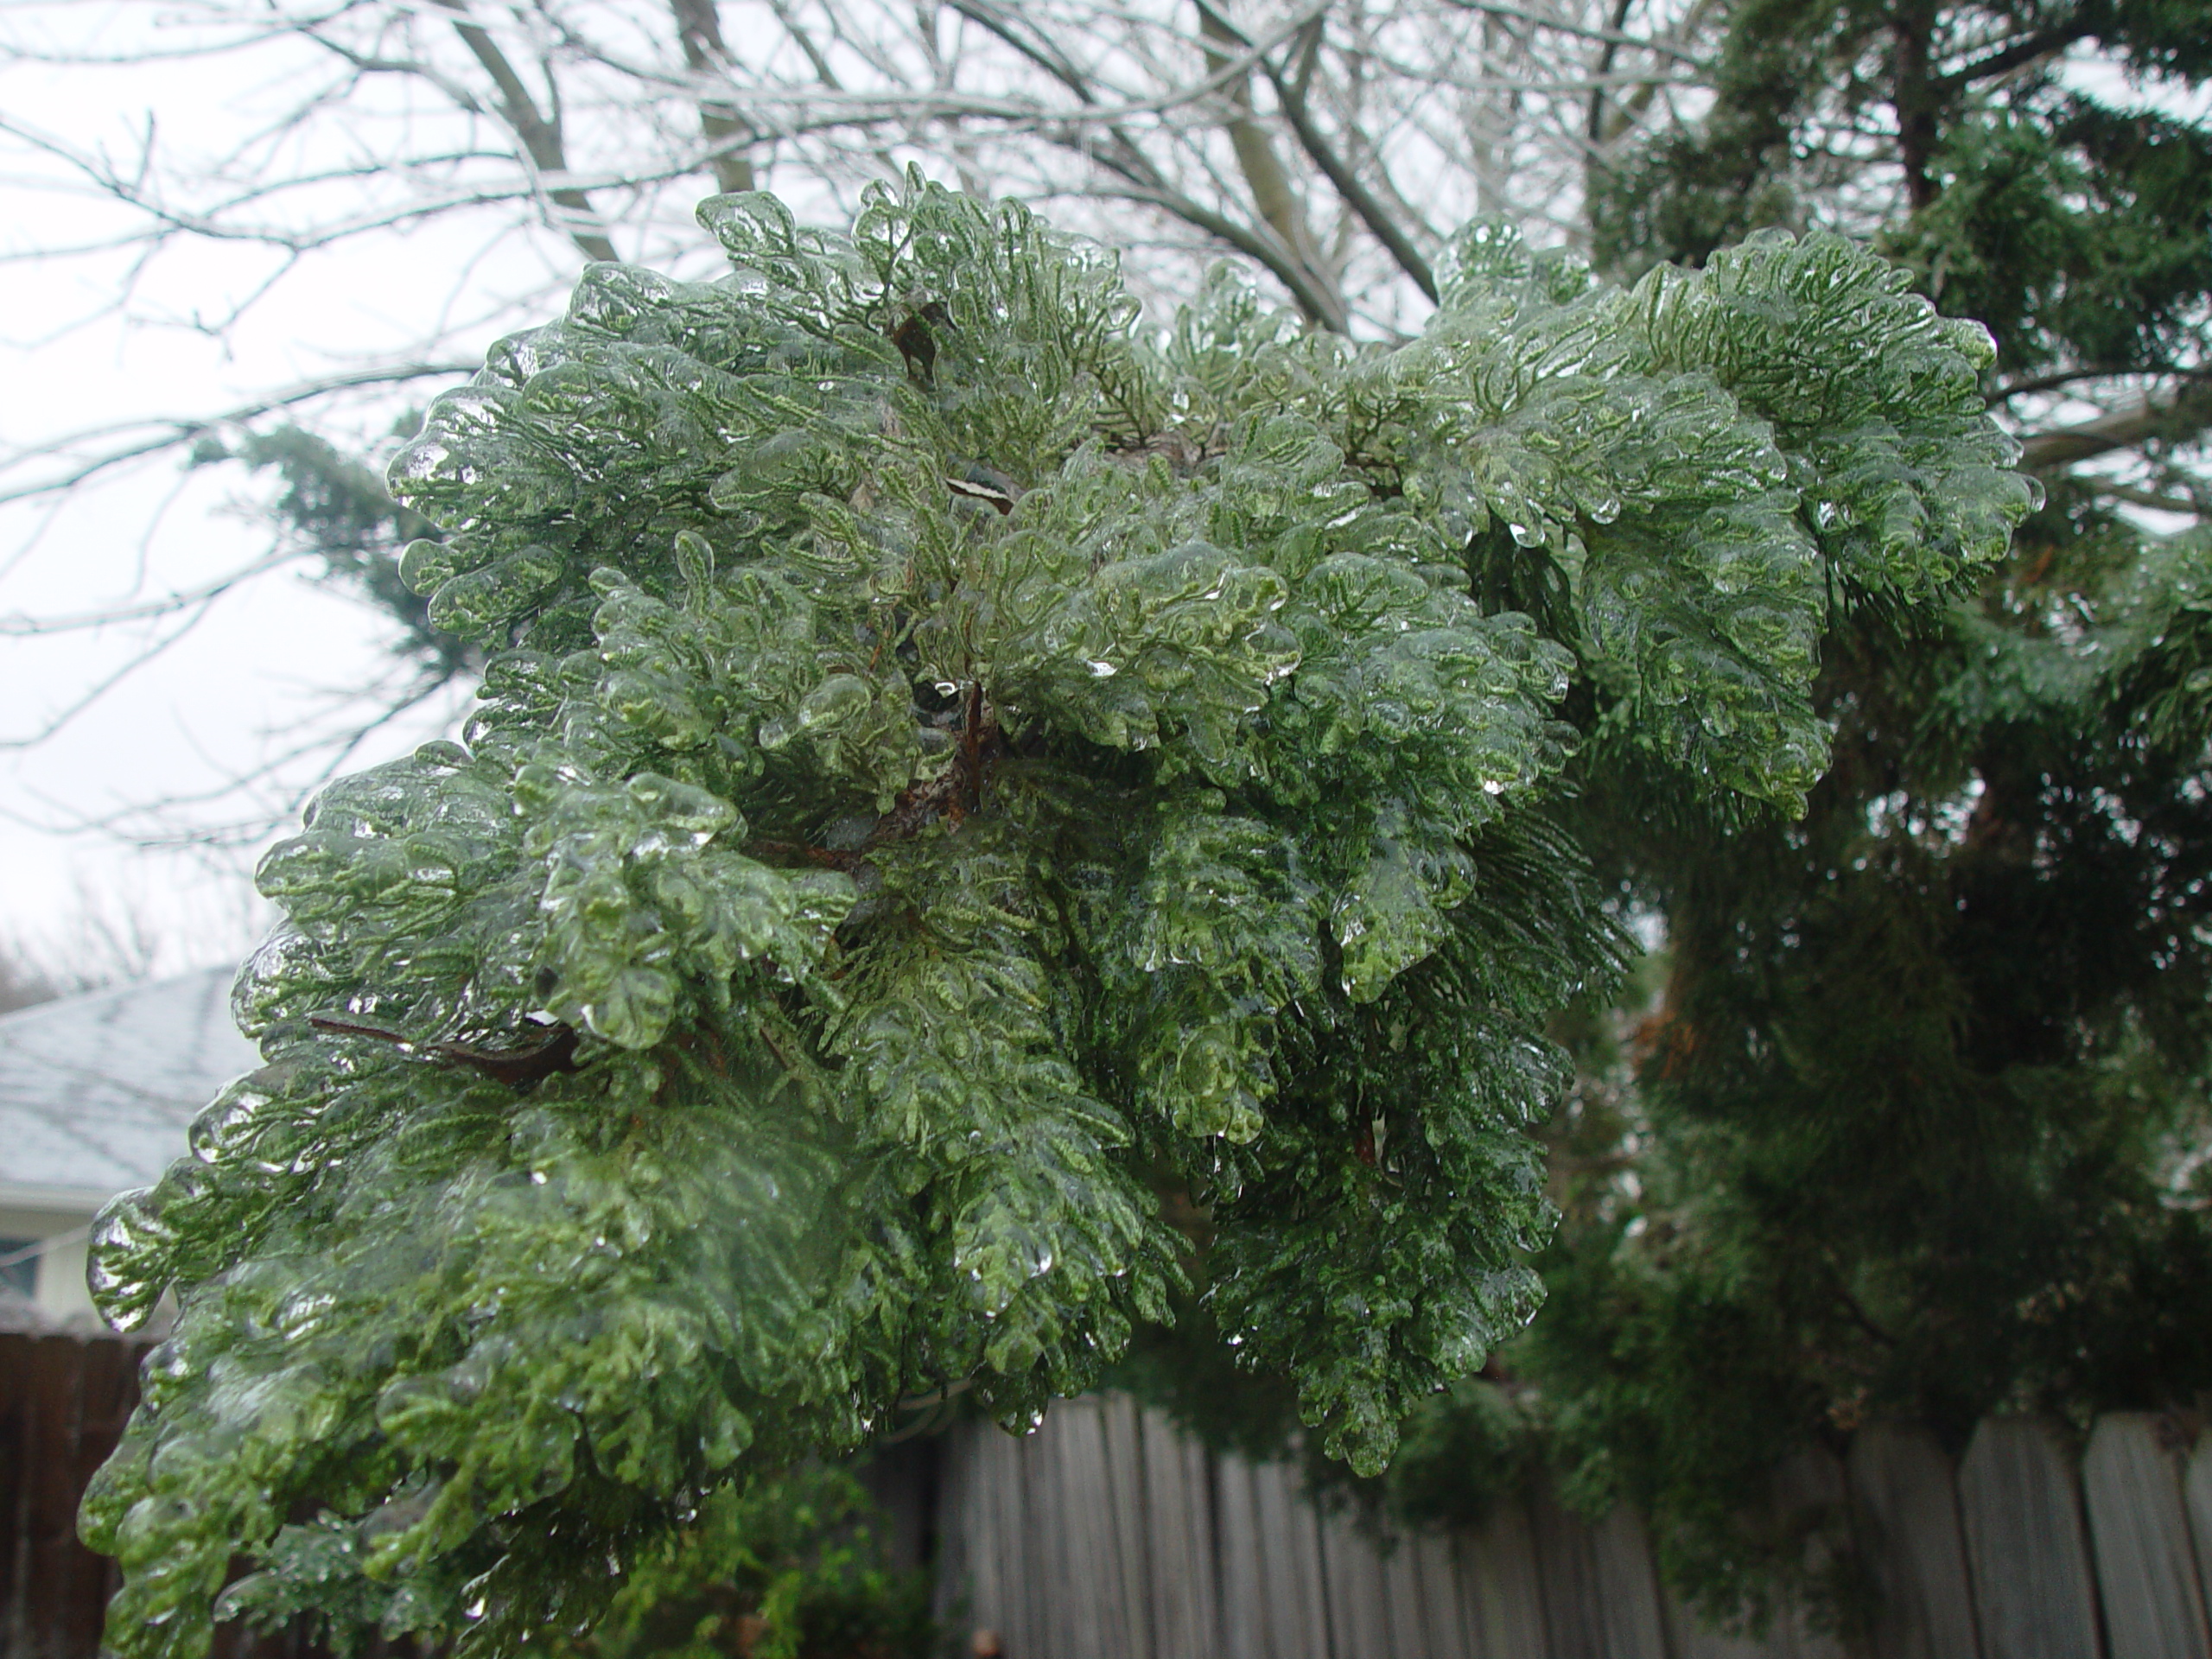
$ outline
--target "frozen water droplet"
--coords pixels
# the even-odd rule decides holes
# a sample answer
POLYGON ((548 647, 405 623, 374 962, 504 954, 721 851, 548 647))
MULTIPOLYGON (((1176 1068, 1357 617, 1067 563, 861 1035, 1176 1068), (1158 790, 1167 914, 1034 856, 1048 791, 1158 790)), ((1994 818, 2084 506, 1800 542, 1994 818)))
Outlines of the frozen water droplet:
POLYGON ((812 731, 842 725, 865 713, 874 700, 868 683, 849 673, 830 676, 802 701, 793 717, 800 731, 812 731))

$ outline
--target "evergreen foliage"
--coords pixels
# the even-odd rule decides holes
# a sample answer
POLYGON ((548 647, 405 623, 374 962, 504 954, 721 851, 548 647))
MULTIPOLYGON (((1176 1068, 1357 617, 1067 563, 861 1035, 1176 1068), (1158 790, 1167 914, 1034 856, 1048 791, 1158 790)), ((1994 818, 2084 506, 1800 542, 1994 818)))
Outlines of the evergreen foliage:
MULTIPOLYGON (((1833 761, 1799 822, 1713 826, 1671 810, 1637 769, 1588 749, 1573 825, 1599 873, 1667 926, 1654 994, 1554 1025, 1578 1049, 1581 1076, 1551 1140, 1566 1224, 1542 1261, 1548 1308, 1501 1366, 1571 1490, 1595 1506, 1625 1497, 1651 1517, 1667 1575, 1719 1613, 1762 1615, 1785 1589, 1841 1618, 1865 1586, 1806 1580, 1808 1532, 1842 1537, 1842 1516, 1773 1509, 1777 1467, 1808 1445, 1843 1451, 1860 1423, 1886 1416, 1932 1424, 1957 1446, 1986 1413, 2191 1407, 2212 1384, 2212 1226, 2202 1151, 2212 1136, 2212 673, 2206 671, 2212 541, 2202 526, 2206 317, 2212 313, 2212 141, 2202 121, 2123 105, 2058 73, 2057 54, 2085 40, 2129 67, 2200 83, 2212 66, 2196 10, 2155 4, 1744 4, 1730 6, 1713 109, 1605 181, 1592 211, 1603 257, 1618 269, 1712 258, 1725 242, 1778 226, 1855 223, 1906 265, 1939 308, 1987 319, 1999 341, 1984 394, 2017 410, 2070 387, 2151 387, 2152 418, 2108 422, 2080 446, 2032 440, 2050 495, 1968 597, 1910 614, 1867 605, 1833 612, 1812 704, 1834 731, 1833 761), (2197 515, 2198 528, 2161 537, 2124 514, 2130 495, 2197 515), (2115 449, 2132 486, 2064 467, 2115 449)), ((1449 1471, 1517 1444, 1518 1426, 1444 1413, 1410 1437, 1441 1450, 1391 1478, 1433 1513, 1457 1500, 1449 1471)))
POLYGON ((1610 1081, 1586 1078, 1575 1126, 1586 1149, 1636 1146, 1568 1199, 1572 1218, 1542 1264, 1551 1303, 1506 1363, 1540 1402, 1554 1456, 1591 1503, 1628 1497, 1653 1516, 1669 1573, 1719 1611, 1763 1611, 1780 1588, 1847 1607, 1849 1584, 1803 1582, 1805 1530, 1840 1529, 1840 1516, 1771 1512, 1774 1473, 1789 1455, 1885 1416, 1932 1424, 1961 1448, 1977 1420, 1995 1410, 2037 1410, 2082 1423, 2101 1410, 2189 1406, 2212 1379, 2212 1232, 2202 1149, 2211 1140, 2212 811, 2204 692, 2173 695, 2201 644, 2212 543, 2192 537, 2123 565, 2126 583, 2011 579, 1939 627, 1855 626, 1830 644, 1822 702, 1839 720, 1836 760, 1801 823, 1742 831, 1720 849, 1662 833, 1605 860, 1664 905, 1673 930, 1667 991, 1610 1081), (2025 627, 2013 605, 2051 619, 2055 586, 2096 623, 2069 639, 2025 627))
POLYGON ((441 398, 391 473, 397 497, 443 529, 402 561, 431 621, 490 653, 466 738, 331 785, 259 875, 288 919, 239 976, 237 1013, 269 1060, 199 1120, 191 1157, 99 1221, 93 1274, 103 1311, 128 1324, 173 1287, 182 1312, 147 1369, 144 1404, 85 1503, 85 1535, 124 1564, 109 1638, 127 1659, 204 1652, 213 1615, 271 1618, 312 1602, 358 1630, 450 1632, 485 1653, 598 1619, 623 1573, 733 1478, 859 1445, 899 1400, 963 1383, 1014 1428, 1092 1379, 1185 1281, 1160 1195, 1203 1220, 1208 1313, 1243 1364, 1288 1376, 1316 1441, 1367 1471, 1387 1462, 1410 1406, 1472 1370, 1531 1315, 1551 1211, 1531 1138, 1570 1073, 1544 1022, 1630 955, 1561 778, 1578 746, 1729 823, 1796 813, 1827 763, 1818 643, 1840 616, 1925 607, 1992 567, 2031 499, 1980 399, 1989 340, 1910 295, 1905 276, 1837 238, 1774 237, 1622 289, 1484 225, 1459 238, 1434 321, 1396 350, 1306 334, 1226 271, 1154 340, 1103 251, 916 178, 872 191, 849 237, 802 230, 771 196, 720 196, 701 209, 734 270, 696 288, 616 264, 592 267, 562 321, 501 343, 473 386, 441 398))
POLYGON ((810 1465, 721 1489, 705 1502, 697 1516, 644 1552, 613 1596, 607 1615, 588 1635, 547 1643, 552 1659, 938 1659, 946 1646, 929 1612, 930 1586, 924 1573, 889 1571, 868 1524, 875 1513, 861 1484, 847 1471, 810 1465))
POLYGON ((1926 291, 1948 310, 1980 318, 1994 331, 2007 373, 2063 359, 2108 372, 2188 366, 2202 322, 2199 302, 2212 275, 2212 145, 2201 124, 2141 106, 2060 73, 2062 54, 2091 43, 2112 68, 2193 84, 2212 73, 2212 53, 2197 7, 2169 0, 1821 0, 1812 5, 1733 0, 1711 75, 1714 105, 1698 123, 1669 130, 1599 180, 1590 211, 1601 265, 1631 271, 1657 261, 1695 261, 1764 227, 1841 222, 1884 238, 1917 268, 1926 291))

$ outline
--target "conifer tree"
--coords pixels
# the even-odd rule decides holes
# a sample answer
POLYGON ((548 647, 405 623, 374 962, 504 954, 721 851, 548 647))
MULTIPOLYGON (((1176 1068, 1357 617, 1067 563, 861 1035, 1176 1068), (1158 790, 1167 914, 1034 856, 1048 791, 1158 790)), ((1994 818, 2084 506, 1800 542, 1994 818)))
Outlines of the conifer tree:
POLYGON ((403 562, 432 623, 487 653, 481 701, 463 737, 329 785, 259 874, 287 920, 240 974, 236 1011, 268 1058, 197 1122, 190 1157, 101 1218, 93 1277, 104 1312, 128 1325, 173 1289, 181 1307, 123 1445, 86 1500, 85 1535, 124 1562, 109 1639, 127 1659, 199 1655, 216 1618, 325 1608, 350 1630, 454 1633, 484 1653, 594 1618, 623 1569, 734 1478, 860 1444, 899 1400, 963 1385, 1015 1429, 1091 1379, 1183 1281, 1163 1191, 1205 1214, 1210 1316, 1243 1363, 1288 1376, 1316 1440, 1365 1471, 1384 1464, 1409 1405, 1474 1369, 1532 1313, 1550 1210, 1530 1138, 1568 1076, 1544 1022, 1630 952, 1561 779, 1575 752, 1629 757, 1656 788, 1725 819, 1800 812, 1829 758, 1814 697, 1823 632, 1859 607, 1909 613, 1967 589, 2031 505, 1977 390, 1990 342, 1909 294, 1906 276, 1838 238, 1775 237, 1620 289, 1488 225, 1459 237, 1427 329, 1395 349, 1311 333, 1225 269, 1155 338, 1099 250, 918 178, 872 190, 849 236, 802 230, 772 196, 718 196, 700 210, 734 269, 707 286, 596 264, 560 321, 503 342, 393 464, 394 493, 443 530, 403 562))
MULTIPOLYGON (((1834 729, 1834 760, 1802 819, 1732 825, 1675 812, 1634 766, 1586 770, 1575 822, 1599 869, 1668 926, 1665 982, 1631 1033, 1584 1020, 1586 1072, 1558 1135, 1567 1223, 1546 1259, 1547 1312, 1504 1363, 1530 1405, 1503 1433, 1535 1429, 1574 1490, 1595 1504, 1626 1498, 1650 1516, 1667 1574, 1721 1613, 1758 1611, 1789 1586, 1848 1614, 1848 1583, 1804 1584, 1806 1532, 1847 1541, 1842 1513, 1771 1509, 1777 1466, 1811 1446, 1845 1452, 1860 1426, 1886 1417, 1930 1425, 1957 1451, 1986 1413, 2034 1409, 2083 1425, 2099 1410, 2189 1406, 2212 1383, 2212 1241, 2203 1161, 2212 1117, 2212 540, 2203 529, 2208 302, 2212 302, 2212 137, 2202 120, 2138 105, 2061 73, 2058 54, 2087 41, 2134 73, 2200 85, 2212 62, 2193 10, 2151 4, 1732 5, 1709 113, 1662 137, 1601 188, 1592 208, 1601 255, 1616 270, 1698 259, 1764 226, 1849 223, 1912 269, 1915 287, 1942 309, 1987 319, 1999 345, 1983 396, 2029 429, 2024 456, 2049 497, 1964 598, 1908 614, 1878 603, 1833 611, 1813 704, 1834 729)), ((1452 1468, 1500 1439, 1498 1401, 1463 1399, 1399 1484, 1449 1510, 1452 1468)))

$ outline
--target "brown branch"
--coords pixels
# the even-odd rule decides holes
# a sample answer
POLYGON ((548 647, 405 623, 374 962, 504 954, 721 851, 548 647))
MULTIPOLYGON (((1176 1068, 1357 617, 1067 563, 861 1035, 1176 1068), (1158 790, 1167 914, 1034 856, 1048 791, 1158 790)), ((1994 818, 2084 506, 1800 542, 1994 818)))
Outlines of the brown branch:
POLYGON ((2024 36, 1963 67, 1935 79, 1932 84, 1936 90, 1948 93, 2062 51, 2093 32, 2088 20, 2079 17, 2065 24, 2024 36))
POLYGON ((862 853, 893 842, 911 838, 939 817, 950 817, 956 823, 981 807, 988 770, 999 753, 1000 728, 995 709, 985 698, 980 683, 970 683, 964 691, 960 747, 952 763, 929 782, 902 795, 893 810, 881 816, 862 842, 862 853))
POLYGON ((953 10, 1001 41, 1007 46, 1064 85, 1084 105, 1096 103, 1087 79, 1071 60, 1048 42, 1040 47, 1019 37, 1011 23, 1005 19, 996 6, 984 3, 984 0, 951 0, 953 10))
POLYGON ((2079 480, 2090 493, 2141 507, 2184 516, 2205 517, 2209 510, 2205 503, 2185 496, 2166 495, 2123 484, 2094 478, 2079 480))
POLYGON ((574 1057, 578 1040, 578 1032, 564 1023, 550 1027, 546 1040, 524 1049, 490 1051, 449 1040, 420 1046, 399 1032, 320 1014, 308 1016, 308 1024, 313 1029, 327 1033, 370 1038, 453 1064, 465 1065, 512 1088, 520 1090, 556 1073, 577 1071, 574 1057))
MULTIPOLYGON (((1271 230, 1290 259, 1306 273, 1306 289, 1321 303, 1312 314, 1336 333, 1348 332, 1349 315, 1334 282, 1319 259, 1293 184, 1253 108, 1249 73, 1230 81, 1224 89, 1233 111, 1224 124, 1260 219, 1271 230)), ((1211 4, 1198 0, 1202 35, 1218 45, 1249 51, 1249 42, 1211 4)), ((1230 62, 1228 54, 1209 45, 1205 54, 1209 73, 1217 73, 1230 62)))
POLYGON ((747 855, 798 861, 849 874, 860 868, 865 861, 861 853, 817 846, 809 843, 766 839, 747 841, 742 847, 747 855))
POLYGON ((1340 334, 1348 332, 1348 320, 1340 297, 1316 282, 1313 273, 1277 241, 1197 202, 1169 185, 1134 146, 1124 143, 1109 150, 1078 144, 1071 146, 1107 171, 1128 181, 1127 188, 1103 190, 1098 194, 1142 202, 1160 208, 1225 243, 1262 265, 1281 283, 1308 321, 1340 334))
MULTIPOLYGON (((702 133, 711 148, 709 162, 719 188, 725 193, 749 192, 755 188, 754 168, 743 149, 755 136, 727 101, 702 97, 697 101, 702 133)), ((700 78, 726 75, 733 62, 721 33, 716 0, 670 0, 687 67, 700 78)))
POLYGON ((1606 78, 1610 75, 1634 0, 1615 0, 1606 38, 1603 43, 1589 98, 1586 127, 1587 138, 1593 151, 1602 149, 1607 137, 1605 113, 1606 78))
POLYGON ((1902 7, 1890 26, 1895 49, 1896 79, 1891 96, 1897 122, 1898 152, 1910 207, 1916 213, 1931 206, 1939 193, 1930 168, 1939 135, 1939 93, 1930 76, 1930 54, 1935 22, 1932 5, 1923 0, 1902 7))
POLYGON ((981 683, 971 682, 963 689, 961 730, 957 748, 950 764, 929 780, 903 791, 892 810, 880 815, 856 849, 833 849, 806 843, 772 840, 749 841, 742 849, 749 855, 786 858, 852 874, 865 865, 868 853, 886 845, 912 838, 941 818, 950 818, 955 826, 982 808, 991 768, 1001 752, 1001 732, 996 710, 985 697, 981 683))
MULTIPOLYGON (((1617 99, 1617 111, 1600 133, 1592 135, 1588 158, 1590 168, 1611 165, 1604 153, 1645 117, 1663 83, 1656 74, 1646 74, 1637 80, 1629 96, 1617 99)), ((1685 44, 1693 41, 1719 0, 1695 0, 1674 26, 1673 33, 1685 44)), ((1694 67, 1700 62, 1694 54, 1656 38, 1637 41, 1624 36, 1618 41, 1608 40, 1606 45, 1633 44, 1658 55, 1669 55, 1694 67)), ((1626 7, 1621 12, 1624 22, 1626 7)))
POLYGON ((981 683, 970 683, 964 702, 960 752, 960 787, 963 798, 955 807, 955 817, 981 810, 983 802, 988 764, 995 755, 999 729, 996 714, 985 701, 981 683))
MULTIPOLYGON (((522 143, 535 169, 541 175, 564 175, 569 171, 557 102, 550 115, 542 112, 510 60, 483 26, 467 20, 467 0, 435 0, 442 8, 461 15, 453 27, 498 88, 499 115, 522 143)), ((574 216, 563 227, 572 242, 590 259, 612 262, 619 256, 604 232, 586 227, 598 218, 586 191, 563 185, 548 191, 549 200, 574 216)))
MULTIPOLYGON (((1380 201, 1329 143, 1313 120, 1303 87, 1286 78, 1268 58, 1262 57, 1261 65, 1276 92, 1279 103, 1300 144, 1339 194, 1431 302, 1438 302, 1438 290, 1431 267, 1380 201)), ((1318 44, 1321 26, 1318 19, 1311 27, 1313 40, 1318 44)))
POLYGON ((2146 398, 2135 409, 2111 413, 2075 426, 2031 435, 2023 441, 2020 467, 2030 473, 2050 471, 2156 440, 2183 441, 2212 427, 2212 385, 2190 386, 2166 403, 2146 398))

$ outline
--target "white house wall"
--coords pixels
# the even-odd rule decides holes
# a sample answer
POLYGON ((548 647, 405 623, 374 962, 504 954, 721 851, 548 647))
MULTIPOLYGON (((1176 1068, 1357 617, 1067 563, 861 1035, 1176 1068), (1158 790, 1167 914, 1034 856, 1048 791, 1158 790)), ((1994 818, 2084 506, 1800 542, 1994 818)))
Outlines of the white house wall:
POLYGON ((0 1238, 50 1243, 37 1258, 31 1300, 49 1319, 83 1321, 92 1314, 85 1283, 85 1229, 98 1208, 117 1192, 149 1185, 175 1160, 186 1154, 188 1124, 226 1081, 260 1065, 257 1052, 234 1028, 228 1012, 229 969, 218 968, 156 983, 128 985, 42 1004, 0 1017, 0 1238))

